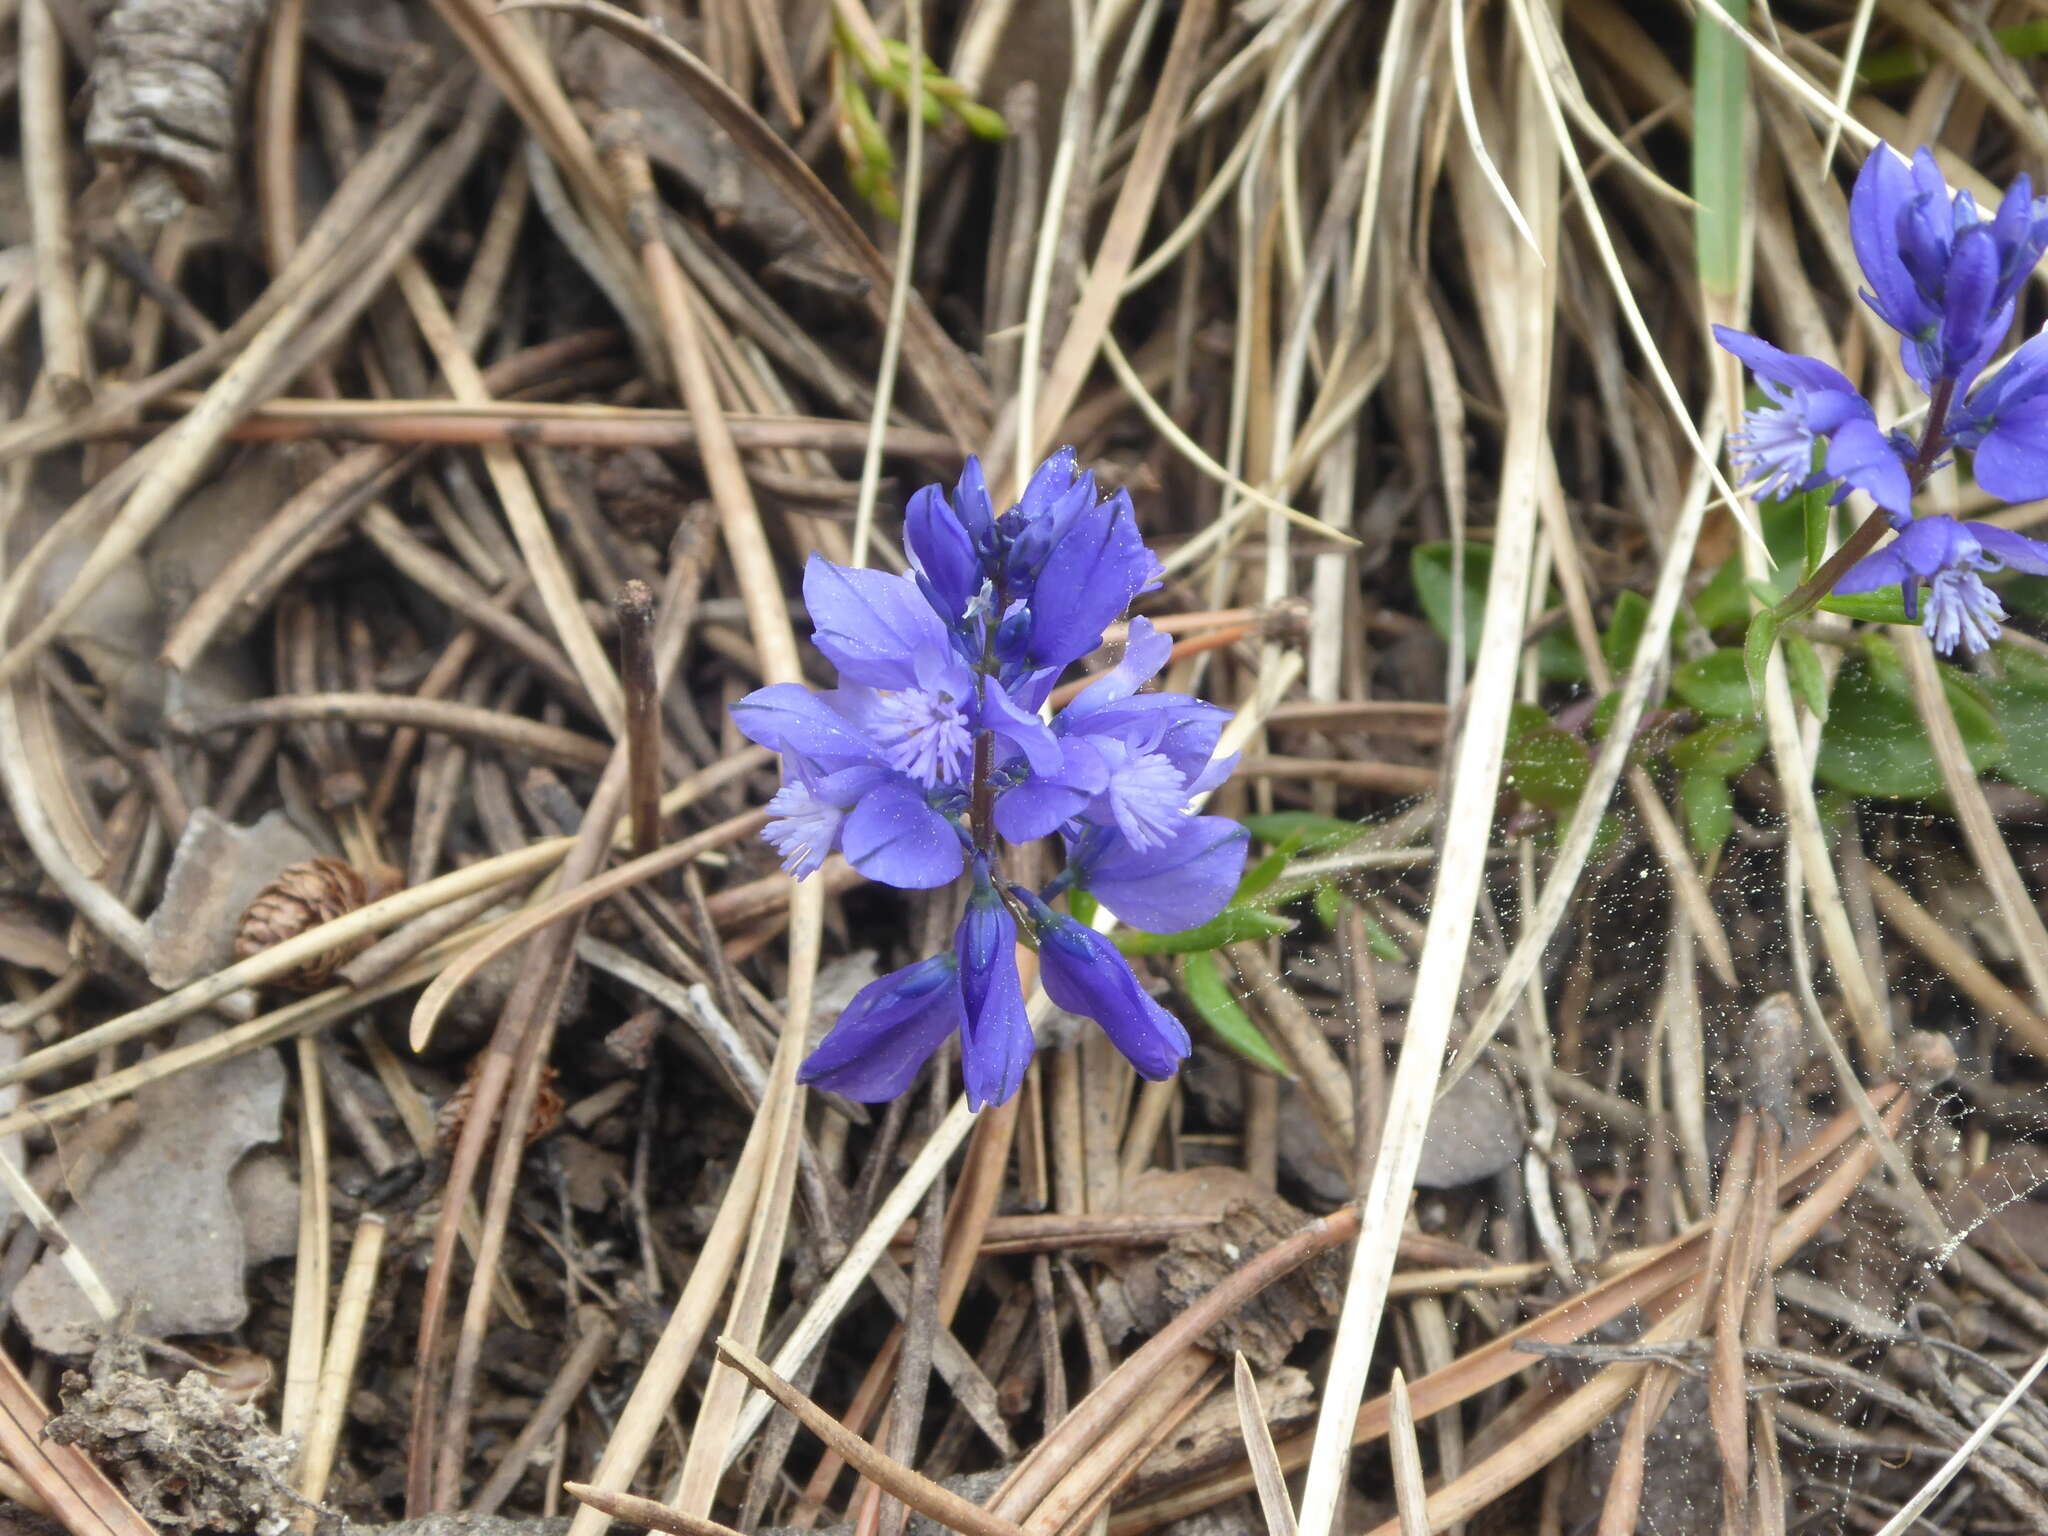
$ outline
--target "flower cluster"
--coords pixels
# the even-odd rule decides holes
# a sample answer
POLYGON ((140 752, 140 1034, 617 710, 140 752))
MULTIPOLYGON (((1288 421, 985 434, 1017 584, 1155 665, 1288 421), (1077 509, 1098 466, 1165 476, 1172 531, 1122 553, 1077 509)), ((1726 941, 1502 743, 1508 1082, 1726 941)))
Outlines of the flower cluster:
POLYGON ((884 976, 861 990, 801 1069, 802 1079, 868 1102, 900 1095, 947 1036, 960 1032, 965 1086, 974 1108, 1003 1103, 1017 1091, 1033 1050, 1015 954, 1019 938, 1036 949, 1045 992, 1058 1007, 1094 1019, 1145 1078, 1167 1078, 1191 1050, 1186 1030, 1148 995, 1112 943, 1050 904, 1069 891, 1085 891, 1132 927, 1165 933, 1203 924, 1228 903, 1242 871, 1248 834, 1235 821, 1193 814, 1191 801, 1227 778, 1237 759, 1214 752, 1228 712, 1187 695, 1140 691, 1166 664, 1172 643, 1140 616, 1130 620, 1124 655, 1047 721, 1041 714, 1063 672, 1102 645, 1105 631, 1162 573, 1139 533, 1127 493, 1100 497, 1092 474, 1078 474, 1072 450, 1060 450, 1039 467, 1016 505, 997 515, 977 461, 970 459, 952 495, 928 486, 905 509, 910 575, 846 568, 812 556, 803 583, 816 648, 837 669, 840 686, 820 693, 788 683, 761 688, 734 705, 734 721, 750 739, 782 754, 785 776, 764 833, 794 876, 808 876, 835 850, 870 880, 905 889, 935 889, 967 877, 966 905, 951 949, 884 976), (1066 857, 1062 873, 1036 893, 1003 878, 1003 847, 1058 835, 1066 857))
POLYGON ((1893 542, 1850 567, 1833 588, 1840 595, 1900 585, 1908 618, 1918 617, 1937 650, 1982 652, 1998 637, 2005 610, 1982 576, 2005 569, 2048 575, 2048 544, 1987 523, 1913 514, 1917 487, 1950 450, 1968 450, 1978 486, 2014 503, 2048 496, 2048 329, 2024 343, 1992 378, 1978 379, 2012 325, 2018 292, 2048 249, 2048 198, 2034 198, 2027 176, 2019 176, 1988 217, 1967 192, 1951 193, 1928 150, 1920 149, 1910 163, 1880 143, 1863 165, 1850 200, 1851 241, 1867 281, 1864 302, 1899 335, 1901 363, 1929 401, 1920 436, 1879 428, 1873 407, 1841 372, 1815 359, 1791 355, 1756 337, 1716 326, 1716 340, 1750 369, 1769 403, 1749 414, 1731 444, 1734 461, 1761 498, 1832 486, 1837 500, 1854 488, 1868 493, 1899 533, 1893 542))

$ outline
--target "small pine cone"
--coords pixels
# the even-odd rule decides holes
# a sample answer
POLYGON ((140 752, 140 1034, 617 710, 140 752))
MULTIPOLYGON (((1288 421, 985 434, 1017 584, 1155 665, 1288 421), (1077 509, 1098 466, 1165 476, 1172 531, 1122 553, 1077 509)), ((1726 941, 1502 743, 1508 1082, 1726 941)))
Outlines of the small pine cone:
MULTIPOLYGON (((391 893, 403 883, 398 870, 379 864, 366 873, 338 858, 320 857, 284 869, 251 903, 240 920, 233 948, 238 962, 391 893)), ((312 994, 328 986, 336 969, 368 947, 372 939, 367 936, 334 947, 273 982, 286 990, 312 994)))
MULTIPOLYGON (((467 1076, 442 1106, 436 1118, 436 1141, 444 1149, 452 1149, 459 1138, 469 1115, 484 1056, 480 1054, 472 1060, 467 1076)), ((525 1134, 525 1144, 529 1146, 550 1133, 559 1125, 566 1103, 553 1085, 557 1075, 555 1067, 545 1065, 525 1134)))

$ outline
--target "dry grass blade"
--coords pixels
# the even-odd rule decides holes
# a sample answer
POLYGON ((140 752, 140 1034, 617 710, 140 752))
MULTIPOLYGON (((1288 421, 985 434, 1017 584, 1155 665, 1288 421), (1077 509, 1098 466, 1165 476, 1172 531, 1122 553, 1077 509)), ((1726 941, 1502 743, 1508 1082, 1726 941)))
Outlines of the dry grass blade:
POLYGON ((72 226, 72 198, 69 186, 63 42, 55 19, 46 7, 29 5, 19 10, 19 101, 22 150, 32 228, 35 294, 48 390, 62 409, 73 412, 90 402, 93 373, 79 297, 72 226))
MULTIPOLYGON (((890 295, 857 496, 850 564, 857 568, 867 565, 876 499, 879 491, 882 451, 894 397, 904 329, 914 282, 913 269, 923 197, 925 71, 920 67, 908 70, 904 188, 890 295)), ((925 58, 923 11, 913 5, 905 10, 905 50, 912 60, 925 58)))
MULTIPOLYGON (((1621 1271, 1411 1384, 1411 1402, 1425 1416, 1436 1414, 1527 1369, 1534 1358, 1517 1350, 1521 1342, 1570 1342, 1635 1309, 1668 1310, 1704 1272, 1715 1222, 1702 1220, 1682 1236, 1655 1249, 1637 1252, 1621 1271)), ((1771 1238, 1772 1264, 1781 1264, 1814 1236, 1859 1186, 1878 1157, 1866 1142, 1844 1157, 1837 1156, 1858 1130, 1855 1117, 1846 1111, 1829 1122, 1784 1166, 1781 1189, 1826 1167, 1824 1176, 1797 1205, 1780 1217, 1771 1238)), ((1248 1471, 1202 1483, 1136 1513, 1118 1535, 1199 1510, 1252 1486, 1248 1471)), ((1391 1401, 1384 1397, 1363 1403, 1349 1428, 1349 1444, 1365 1444, 1386 1432, 1391 1401)), ((1461 1500, 1485 1477, 1484 1489, 1510 1485, 1539 1466, 1511 1447, 1506 1465, 1519 1469, 1514 1480, 1496 1484, 1501 1467, 1471 1469, 1458 1480, 1461 1500)), ((1896 1130, 1912 1100, 1894 1085, 1883 1085, 1872 1095, 1885 1107, 1887 1128, 1896 1130)), ((1278 1445, 1283 1465, 1292 1471, 1309 1463, 1313 1437, 1300 1434, 1278 1445)), ((1482 1505, 1484 1490, 1471 1494, 1482 1505)))
POLYGON ((74 1283, 85 1296, 103 1327, 113 1328, 119 1323, 122 1308, 101 1278, 90 1258, 72 1241, 53 1212, 10 1157, 0 1156, 0 1184, 16 1208, 20 1210, 50 1251, 56 1254, 74 1283))
POLYGON ((1875 1536, 1907 1536, 1933 1502, 1967 1466, 1983 1445, 2006 1419, 2024 1400, 2035 1382, 2048 1367, 2048 1351, 2043 1351, 2008 1392, 1975 1427, 1966 1439, 1908 1502, 1896 1511, 1875 1536))
MULTIPOLYGON (((788 1231, 806 1094, 796 1075, 808 1043, 805 1030, 786 1026, 771 1064, 762 1112, 768 1159, 756 1200, 726 1325, 735 1332, 721 1336, 720 1349, 747 1348, 762 1337, 788 1231)), ((714 1370, 676 1487, 675 1503, 694 1513, 709 1512, 728 1453, 743 1442, 734 1432, 744 1410, 745 1386, 738 1376, 714 1370)), ((791 1019, 811 1018, 824 916, 824 892, 816 881, 801 884, 792 895, 789 951, 791 1019)))
POLYGON ((1858 0, 1849 37, 1843 50, 1841 71, 1833 102, 1834 114, 1830 117, 1828 131, 1819 161, 1821 175, 1833 161, 1840 139, 1842 122, 1846 119, 1872 17, 1876 9, 1876 0, 1858 0))
POLYGON ((324 1499, 355 1381, 388 1226, 383 1216, 372 1213, 363 1217, 355 1234, 326 1342, 316 1400, 299 1469, 298 1487, 302 1496, 317 1503, 324 1499))
POLYGON ((1240 1267, 1175 1318, 1090 1392, 1011 1474, 988 1507, 1014 1520, 1034 1509, 1060 1477, 1068 1463, 1104 1434, 1149 1387, 1154 1372, 1192 1346, 1201 1333, 1273 1282, 1319 1253, 1356 1237, 1360 1223, 1357 1208, 1350 1207, 1315 1222, 1240 1267))
MULTIPOLYGON (((1485 851, 1478 839, 1444 837, 1400 1063, 1394 1078, 1346 1294, 1300 1513, 1304 1536, 1330 1536, 1348 1456, 1350 1418, 1363 1390, 1393 1262, 1459 996, 1485 864, 1485 851)), ((1452 771, 1445 825, 1454 829, 1485 824, 1498 795, 1529 570, 1535 544, 1537 503, 1549 384, 1549 304, 1527 301, 1517 306, 1508 420, 1484 624, 1467 697, 1465 725, 1452 771)), ((1540 157, 1527 171, 1528 200, 1542 201, 1540 250, 1552 250, 1556 238, 1554 164, 1540 157), (1549 187, 1536 166, 1551 163, 1549 187)), ((1548 270, 1540 255, 1517 248, 1521 282, 1540 295, 1548 270)), ((1524 154, 1536 154, 1544 143, 1540 135, 1524 139, 1524 154)))
POLYGON ((2048 1060, 2048 1016, 2035 1011, 2026 1000, 1996 977, 1965 944, 1915 901, 1902 886, 1883 871, 1869 865, 1866 875, 1882 916, 1962 990, 1985 1016, 2009 1029, 2021 1046, 2040 1060, 2048 1060))
POLYGON ((1929 643, 1917 626, 1901 631, 1899 651, 1923 726, 1928 732, 1935 759, 1973 858, 1993 896, 1996 913, 2006 928, 2037 1008, 2048 1007, 2048 923, 2016 867, 2013 854, 2000 832, 1979 777, 1973 769, 1929 643))
POLYGON ((639 859, 635 859, 580 884, 523 913, 500 930, 488 942, 475 945, 445 971, 422 996, 413 1013, 412 1046, 417 1052, 432 1038, 434 1027, 452 995, 476 976, 492 960, 569 915, 587 909, 664 872, 683 867, 708 850, 728 844, 757 830, 766 819, 762 812, 749 812, 639 859))
MULTIPOLYGON (((277 369, 293 350, 304 348, 315 311, 330 300, 317 323, 335 330, 364 305, 437 214, 479 145, 490 118, 487 110, 471 110, 455 137, 433 153, 409 182, 410 195, 394 195, 397 212, 352 231, 363 247, 360 267, 340 260, 345 200, 339 193, 274 286, 282 288, 296 276, 295 286, 194 408, 152 445, 148 475, 117 503, 118 510, 62 593, 0 659, 0 681, 16 677, 123 560, 134 553, 191 490, 233 423, 261 396, 284 386, 277 369), (328 263, 324 278, 315 282, 300 268, 308 261, 328 263), (353 299, 335 297, 344 284, 353 299)), ((53 528, 0 589, 0 639, 9 636, 33 581, 41 574, 55 546, 53 528)), ((415 143, 444 102, 432 93, 386 135, 396 156, 415 143)), ((382 164, 368 156, 358 171, 366 190, 376 183, 369 167, 382 164)), ((96 495, 90 494, 66 516, 96 510, 96 495)))
MULTIPOLYGON (((248 1311, 217 1382, 297 1439, 274 1481, 366 1527, 418 1515, 726 1536, 766 1529, 1154 1536, 1234 1498, 1226 1524, 1286 1532, 1666 1528, 1906 1521, 2048 1529, 2025 1399, 1981 1430, 2048 1326, 2031 1206, 2048 1039, 2048 650, 2040 592, 1992 571, 2003 635, 1952 665, 1835 603, 1785 628, 1760 704, 1743 687, 1743 620, 1805 569, 1817 591, 1876 548, 1882 520, 1732 496, 1768 439, 1723 324, 1837 368, 1886 424, 1919 424, 1850 186, 1880 132, 1989 212, 2048 140, 2042 29, 1993 9, 1859 0, 1828 15, 1706 0, 1662 18, 1607 0, 1354 4, 1341 0, 808 1, 438 0, 426 7, 0 0, 20 139, 0 154, 0 427, 0 1184, 25 1187, 0 1279, 19 1336, 46 1350, 45 1284, 84 1327, 118 1303, 183 1338, 159 1276, 248 1311), (1111 939, 1191 1047, 1174 1071, 1121 1029, 1060 1016, 1021 949, 1023 1016, 998 1032, 1008 1102, 984 1109, 992 1037, 969 1003, 959 883, 907 893, 890 878, 951 863, 953 822, 995 879, 1111 932, 1143 903, 1157 933, 1111 939), (1054 442, 1128 506, 1161 571, 1060 675, 1028 678, 970 636, 998 608, 1031 650, 1066 625, 1009 492, 1054 442), (245 1263, 221 1281, 141 1240, 185 1172, 118 1133, 217 1130, 207 1085, 262 1077, 273 1149, 235 1166, 245 1263), (162 65, 156 100, 220 108, 196 173, 179 117, 117 153, 97 121, 162 65), (1003 732, 942 650, 1052 724, 1061 769, 1003 732), (403 871, 391 897, 275 875, 333 854, 403 871), (873 619, 915 654, 915 694, 891 659, 838 654, 873 619), (997 505, 936 512, 972 451, 997 505), (806 617, 811 559, 867 568, 806 617), (1068 842, 1001 836, 1059 808, 1068 842), (1234 764, 1190 795, 1196 753, 1234 764)), ((0 1371, 0 1491, 82 1536, 142 1531, 61 1439, 101 1454, 95 1404, 143 1385, 113 1341, 51 1421, 0 1371)), ((205 1512, 210 1474, 163 1470, 124 1442, 103 1463, 151 1523, 312 1531, 314 1510, 205 1512)), ((2031 533, 2042 515, 1947 469, 1932 441, 1914 509, 2031 533)), ((1061 600, 1092 617, 1130 526, 1091 553, 1053 499, 1061 600)), ((2014 296, 2016 333, 2048 306, 2048 262, 2014 296)))
POLYGON ((1390 1407, 1389 1442, 1393 1471, 1394 1490, 1400 1536, 1429 1536, 1430 1526, 1426 1511, 1427 1494, 1413 1414, 1405 1377, 1397 1366, 1391 1377, 1389 1395, 1390 1407))
MULTIPOLYGON (((750 1136, 734 1169, 732 1181, 684 1289, 621 1414, 591 1479, 597 1491, 610 1495, 623 1494, 660 1429, 710 1323, 737 1259, 768 1155, 766 1136, 750 1136)), ((596 1536, 606 1528, 605 1516, 587 1500, 572 1521, 571 1536, 596 1536)))
MULTIPOLYGON (((371 903, 283 941, 158 1000, 41 1050, 0 1071, 0 1085, 26 1080, 86 1058, 100 1050, 178 1022, 247 987, 261 985, 362 936, 384 931, 460 898, 495 888, 520 875, 541 872, 560 862, 571 839, 544 840, 371 903)), ((764 756, 729 758, 693 783, 677 785, 663 803, 667 811, 760 765, 764 756)), ((683 862, 713 843, 692 842, 692 852, 678 857, 673 848, 653 857, 683 862)), ((742 818, 729 824, 728 838, 745 836, 742 818)))
MULTIPOLYGON (((1695 475, 1674 529, 1650 604, 1642 639, 1631 662, 1615 715, 1616 725, 1603 742, 1573 815, 1562 836, 1534 913, 1526 920, 1487 1007, 1442 1076, 1446 1088, 1476 1063, 1535 974, 1544 950, 1566 915, 1575 887, 1599 832, 1600 820, 1628 764, 1634 732, 1660 679, 1661 641, 1677 614, 1691 560, 1708 508, 1709 479, 1703 472, 1695 475)), ((1719 442, 1718 413, 1709 415, 1701 436, 1719 442)))
MULTIPOLYGON (((577 588, 532 483, 515 450, 508 444, 485 444, 482 449, 483 461, 544 607, 588 697, 615 736, 624 735, 624 706, 621 684, 577 596, 577 588)), ((489 399, 484 377, 433 282, 417 262, 408 258, 398 266, 398 284, 455 400, 480 403, 489 399)))
MULTIPOLYGON (((791 1335, 777 1353, 776 1368, 784 1374, 794 1375, 819 1345, 873 1265, 975 1125, 975 1117, 964 1098, 956 1101, 869 1223, 824 1286, 814 1295, 791 1335)), ((733 1435, 733 1454, 745 1444, 769 1409, 766 1400, 749 1403, 733 1435)))
MULTIPOLYGON (((1433 1531, 1469 1517, 1558 1457, 1638 1389, 1650 1367, 1636 1363, 1605 1366, 1589 1383, 1571 1393, 1510 1444, 1441 1487, 1428 1503, 1428 1525, 1433 1531)), ((1862 1181, 1876 1161, 1876 1151, 1865 1144, 1840 1165, 1791 1215, 1781 1219, 1770 1233, 1766 1262, 1776 1267, 1802 1246, 1862 1181)), ((1667 1314, 1643 1333, 1641 1343, 1652 1346, 1682 1339, 1694 1320, 1682 1307, 1667 1314)), ((1398 1522, 1387 1522, 1369 1536, 1402 1536, 1398 1522)), ((1893 1109, 1904 1109, 1904 1096, 1893 1109)))
POLYGON ((1048 366, 1026 432, 1019 462, 1036 464, 1042 450, 1053 445, 1103 342, 1157 196, 1185 103, 1192 91, 1201 47, 1210 28, 1215 0, 1194 0, 1181 7, 1165 59, 1153 84, 1152 101, 1119 194, 1057 352, 1048 366))
POLYGON ((1237 1410, 1268 1536, 1294 1536, 1296 1524, 1292 1503, 1253 1375, 1241 1350, 1234 1357, 1233 1381, 1237 1410))

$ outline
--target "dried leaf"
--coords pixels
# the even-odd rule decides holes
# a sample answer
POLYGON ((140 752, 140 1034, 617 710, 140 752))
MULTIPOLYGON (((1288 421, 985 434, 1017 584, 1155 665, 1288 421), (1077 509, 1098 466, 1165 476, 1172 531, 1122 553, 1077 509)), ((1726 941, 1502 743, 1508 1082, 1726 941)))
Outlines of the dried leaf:
MULTIPOLYGON (((240 1327, 248 1312, 244 1284, 248 1243, 230 1191, 230 1174, 248 1150, 279 1136, 285 1073, 275 1053, 258 1052, 161 1080, 137 1093, 141 1130, 87 1191, 64 1223, 72 1242, 85 1253, 113 1293, 133 1306, 136 1327, 156 1336, 221 1333, 240 1327)), ((36 1347, 55 1354, 86 1354, 99 1334, 96 1315, 54 1254, 46 1254, 24 1279, 13 1297, 16 1313, 36 1347)), ((180 1044, 204 1038, 214 1027, 201 1023, 180 1031, 180 1044)))
POLYGON ((661 67, 619 39, 592 28, 582 33, 564 57, 565 84, 604 111, 631 109, 641 112, 643 140, 650 161, 688 184, 720 224, 733 224, 764 247, 771 260, 815 248, 808 220, 784 192, 689 93, 679 90, 661 67))
POLYGON ((248 828, 227 823, 210 810, 203 807, 193 812, 173 858, 163 896, 147 924, 147 964, 151 981, 168 991, 231 964, 238 923, 251 902, 281 870, 317 857, 321 851, 280 811, 273 811, 248 828))
POLYGON ((0 961, 53 975, 60 974, 71 967, 71 956, 63 938, 45 926, 23 908, 11 905, 0 909, 0 961))

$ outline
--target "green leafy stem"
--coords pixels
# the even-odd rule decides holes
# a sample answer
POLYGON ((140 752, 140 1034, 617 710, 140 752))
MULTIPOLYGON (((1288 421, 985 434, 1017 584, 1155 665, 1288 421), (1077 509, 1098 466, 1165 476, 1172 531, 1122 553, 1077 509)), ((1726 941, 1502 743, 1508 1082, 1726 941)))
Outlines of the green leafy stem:
POLYGON ((929 56, 920 53, 914 66, 909 48, 898 39, 884 39, 879 59, 843 26, 835 28, 835 48, 843 67, 836 71, 839 112, 838 133, 853 189, 885 218, 898 219, 901 211, 894 151, 860 82, 861 78, 909 106, 913 67, 921 73, 921 112, 926 123, 936 130, 950 116, 976 138, 997 142, 1008 135, 1008 127, 1001 114, 979 103, 962 83, 945 74, 929 56))

